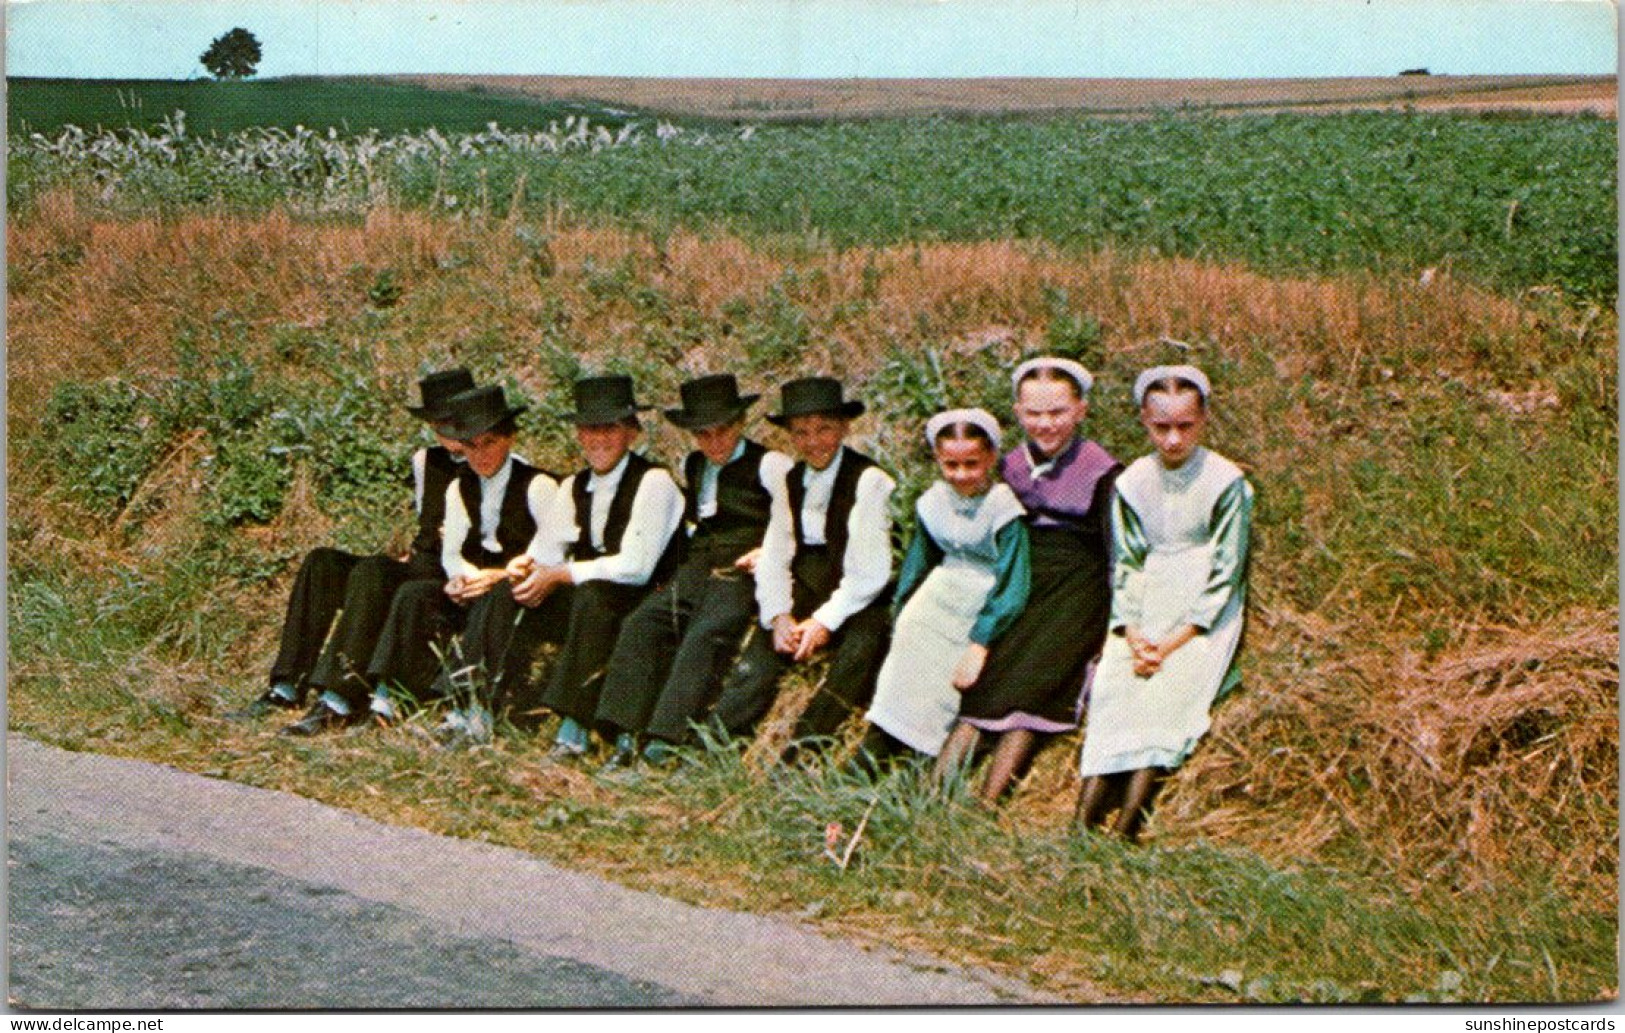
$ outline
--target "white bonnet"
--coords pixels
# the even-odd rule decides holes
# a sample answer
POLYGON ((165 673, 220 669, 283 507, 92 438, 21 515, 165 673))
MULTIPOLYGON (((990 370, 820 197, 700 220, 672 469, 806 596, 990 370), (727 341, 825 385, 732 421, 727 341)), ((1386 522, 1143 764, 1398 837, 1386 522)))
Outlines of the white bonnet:
POLYGON ((959 423, 968 423, 979 427, 986 432, 995 449, 1001 447, 1002 437, 1002 430, 996 419, 988 412, 979 408, 962 408, 942 412, 931 417, 926 426, 925 433, 927 444, 934 448, 937 436, 946 427, 959 423))
POLYGON ((1039 357, 1022 362, 1015 370, 1012 376, 1012 388, 1018 395, 1022 380, 1031 372, 1041 369, 1054 369, 1066 375, 1077 384, 1080 396, 1087 398, 1092 388, 1094 377, 1084 366, 1074 360, 1057 357, 1039 357))
POLYGON ((1143 405, 1146 392, 1154 383, 1167 379, 1177 379, 1186 381, 1196 386, 1205 405, 1210 398, 1211 386, 1207 376, 1199 369, 1190 365, 1163 365, 1150 368, 1139 374, 1134 385, 1134 399, 1137 406, 1143 405))

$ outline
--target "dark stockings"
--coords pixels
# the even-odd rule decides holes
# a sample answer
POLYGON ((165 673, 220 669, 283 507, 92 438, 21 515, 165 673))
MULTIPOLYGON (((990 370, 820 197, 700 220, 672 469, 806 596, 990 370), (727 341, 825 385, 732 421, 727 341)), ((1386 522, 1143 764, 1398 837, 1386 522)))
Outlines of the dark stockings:
MULTIPOLYGON (((994 747, 986 776, 977 794, 978 801, 989 806, 995 806, 1032 756, 1038 738, 1032 730, 1016 728, 1000 734, 994 747)), ((938 785, 967 767, 980 742, 980 731, 969 723, 961 722, 954 729, 938 758, 933 770, 933 777, 938 785)))
POLYGON ((1144 768, 1136 770, 1088 777, 1081 788, 1074 820, 1075 829, 1102 828, 1114 805, 1121 804, 1110 831, 1131 842, 1136 841, 1151 805, 1169 773, 1165 768, 1144 768))
POLYGON ((1015 728, 1002 733, 994 749, 986 777, 978 795, 983 802, 989 805, 996 805, 1012 782, 1023 770, 1026 763, 1032 755, 1037 739, 1036 733, 1029 729, 1015 728))
POLYGON ((938 755, 932 770, 933 783, 941 787, 949 778, 963 775, 970 759, 973 755, 980 738, 979 729, 967 723, 960 722, 955 727, 938 755))

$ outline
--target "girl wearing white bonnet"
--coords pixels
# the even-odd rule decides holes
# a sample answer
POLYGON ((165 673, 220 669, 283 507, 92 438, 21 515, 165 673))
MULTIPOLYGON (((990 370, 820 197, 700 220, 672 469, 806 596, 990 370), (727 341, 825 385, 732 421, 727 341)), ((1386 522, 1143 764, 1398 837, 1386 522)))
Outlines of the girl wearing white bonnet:
POLYGON ((1242 630, 1253 492, 1239 466, 1203 446, 1211 388, 1207 377, 1193 366, 1158 366, 1140 374, 1133 392, 1154 451, 1131 464, 1117 480, 1112 519, 1115 562, 1110 630, 1091 692, 1079 770, 1084 779, 1078 806, 1077 823, 1084 827, 1103 825, 1110 799, 1121 792, 1123 803, 1113 830, 1131 839, 1136 836, 1162 778, 1185 760, 1208 729, 1211 704, 1233 683, 1234 661, 1242 630))
POLYGON ((1041 356, 1019 364, 1012 377, 1016 413, 1026 439, 1002 458, 1001 475, 1024 507, 1031 552, 1031 587, 1028 605, 992 649, 980 679, 962 695, 958 724, 942 757, 948 766, 973 752, 984 734, 998 736, 979 795, 986 803, 995 803, 1032 756, 1042 740, 1077 728, 1080 697, 1105 638, 1110 610, 1110 503, 1114 482, 1123 465, 1097 443, 1080 435, 1094 378, 1080 363, 1066 358, 1041 356))
POLYGON ((996 420, 982 409, 958 409, 936 414, 925 428, 941 476, 916 501, 917 526, 900 570, 893 610, 895 619, 892 643, 880 673, 873 703, 866 716, 873 726, 863 746, 870 763, 886 760, 904 749, 937 756, 957 717, 960 693, 977 679, 989 647, 1009 626, 1026 603, 1029 579, 1028 541, 1021 505, 1007 486, 994 480, 1002 432, 996 420))

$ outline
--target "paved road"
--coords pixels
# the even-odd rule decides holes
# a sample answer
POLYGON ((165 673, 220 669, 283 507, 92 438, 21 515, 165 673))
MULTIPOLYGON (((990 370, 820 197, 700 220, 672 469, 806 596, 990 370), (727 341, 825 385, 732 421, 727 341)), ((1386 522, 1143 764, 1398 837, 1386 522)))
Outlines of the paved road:
POLYGON ((7 737, 11 1002, 18 1007, 71 1010, 98 1009, 475 1007, 479 1008, 886 1005, 1038 1003, 1048 1000, 1025 986, 921 958, 870 953, 776 919, 693 907, 555 867, 523 852, 387 826, 303 798, 196 776, 158 765, 64 751, 13 735, 7 737))

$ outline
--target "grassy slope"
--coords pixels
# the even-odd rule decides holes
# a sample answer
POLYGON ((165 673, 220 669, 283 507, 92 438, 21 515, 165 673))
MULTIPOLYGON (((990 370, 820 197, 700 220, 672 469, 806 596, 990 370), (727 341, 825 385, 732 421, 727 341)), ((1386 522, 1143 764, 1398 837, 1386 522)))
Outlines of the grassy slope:
MULTIPOLYGON (((1121 996, 1170 1000, 1582 1000, 1614 993, 1616 692, 1612 513, 1614 316, 1537 294, 1503 299, 1454 281, 1270 278, 1234 266, 1103 253, 1079 256, 1012 242, 837 251, 813 239, 753 243, 720 233, 650 235, 559 218, 546 223, 375 211, 362 226, 211 214, 164 220, 107 219, 58 194, 12 225, 12 726, 74 747, 142 756, 306 794, 398 822, 515 845, 692 900, 802 915, 833 932, 901 942, 1003 968, 1084 1000, 1121 996), (1065 834, 1075 737, 1046 754, 999 820, 923 798, 904 781, 876 788, 819 770, 762 775, 724 756, 669 781, 617 788, 542 764, 543 743, 521 736, 472 753, 437 750, 414 729, 298 744, 221 720, 260 680, 293 562, 306 547, 330 541, 374 549, 401 507, 387 480, 406 448, 393 406, 418 369, 454 358, 558 408, 577 364, 635 372, 648 399, 670 398, 685 370, 732 368, 759 387, 814 366, 848 376, 876 412, 859 430, 913 491, 929 476, 914 441, 920 417, 947 400, 1007 409, 1009 363, 1042 347, 1080 355, 1102 375, 1090 429, 1124 456, 1143 450, 1124 397, 1135 368, 1182 353, 1159 337, 1186 340, 1224 385, 1214 445, 1246 463, 1261 491, 1246 685, 1164 799, 1151 847, 1136 852, 1065 834), (821 857, 827 822, 848 834, 876 807, 850 870, 821 857), (385 269, 399 296, 375 290, 385 269)), ((555 468, 573 461, 559 426, 528 423, 524 450, 555 468)), ((669 460, 682 443, 655 423, 650 447, 669 460)))
POLYGON ((618 117, 605 115, 601 105, 566 100, 547 102, 520 97, 436 90, 405 84, 356 79, 276 79, 237 82, 146 80, 75 80, 8 78, 8 132, 56 134, 67 123, 85 128, 153 128, 177 110, 185 111, 188 130, 200 134, 236 132, 253 126, 304 127, 322 132, 332 127, 345 134, 374 130, 382 134, 437 128, 443 132, 476 132, 494 121, 507 128, 541 128, 575 114, 591 113, 595 122, 618 123, 618 117))

